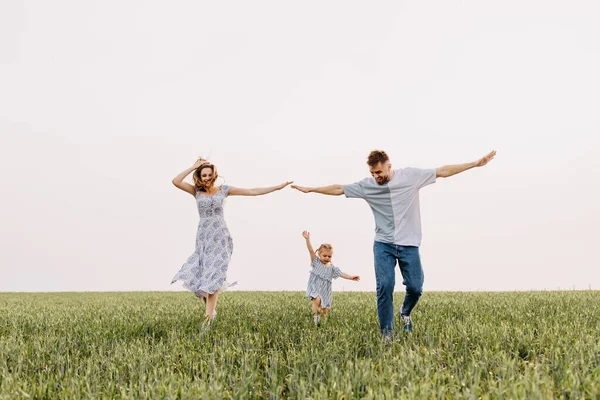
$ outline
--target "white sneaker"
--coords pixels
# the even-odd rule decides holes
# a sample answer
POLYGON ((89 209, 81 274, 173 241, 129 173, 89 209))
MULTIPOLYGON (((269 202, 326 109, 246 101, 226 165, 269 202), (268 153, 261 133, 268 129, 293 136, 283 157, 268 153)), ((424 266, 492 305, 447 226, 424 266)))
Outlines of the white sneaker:
POLYGON ((413 329, 411 317, 408 315, 401 315, 401 317, 404 327, 403 326, 403 331, 408 333, 413 331, 411 330, 413 329))
POLYGON ((392 334, 391 333, 387 333, 382 335, 382 338, 384 345, 388 346, 388 347, 392 345, 394 339, 392 334))

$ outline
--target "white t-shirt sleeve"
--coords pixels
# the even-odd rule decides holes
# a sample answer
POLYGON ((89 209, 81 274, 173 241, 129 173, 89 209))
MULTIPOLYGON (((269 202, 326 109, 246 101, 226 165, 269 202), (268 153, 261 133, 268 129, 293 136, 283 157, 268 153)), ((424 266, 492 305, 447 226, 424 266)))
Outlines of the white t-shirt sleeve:
POLYGON ((414 185, 419 189, 436 182, 436 169, 430 169, 410 168, 406 168, 406 172, 407 171, 414 185))
POLYGON ((359 181, 351 184, 344 185, 343 187, 344 191, 344 195, 348 198, 365 198, 365 194, 364 189, 362 185, 363 181, 359 181))

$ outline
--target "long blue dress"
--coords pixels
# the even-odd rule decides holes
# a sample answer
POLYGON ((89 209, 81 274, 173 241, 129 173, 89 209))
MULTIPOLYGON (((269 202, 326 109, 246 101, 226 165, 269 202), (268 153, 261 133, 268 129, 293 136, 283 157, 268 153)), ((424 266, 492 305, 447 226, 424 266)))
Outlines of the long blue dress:
POLYGON ((227 271, 233 249, 233 241, 224 218, 224 213, 223 209, 225 201, 230 189, 229 185, 222 185, 219 192, 213 195, 208 195, 200 191, 196 191, 196 199, 197 207, 200 218, 196 238, 196 245, 195 250, 175 275, 172 282, 183 281, 183 287, 191 291, 200 298, 227 289, 230 285, 226 280, 227 271))

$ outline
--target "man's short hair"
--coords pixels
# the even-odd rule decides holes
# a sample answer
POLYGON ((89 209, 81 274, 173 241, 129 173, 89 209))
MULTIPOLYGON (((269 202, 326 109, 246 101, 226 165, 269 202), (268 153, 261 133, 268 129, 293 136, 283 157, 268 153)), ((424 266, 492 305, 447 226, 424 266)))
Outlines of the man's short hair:
POLYGON ((370 152, 370 153, 367 160, 367 164, 371 167, 375 166, 379 163, 384 163, 387 161, 389 161, 389 157, 385 151, 381 150, 374 150, 370 152))

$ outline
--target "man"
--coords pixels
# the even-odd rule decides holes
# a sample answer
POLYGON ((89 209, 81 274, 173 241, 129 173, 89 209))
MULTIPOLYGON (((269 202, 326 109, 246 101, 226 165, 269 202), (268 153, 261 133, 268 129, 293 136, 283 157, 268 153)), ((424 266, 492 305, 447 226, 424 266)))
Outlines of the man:
POLYGON ((472 168, 484 166, 496 156, 495 150, 475 162, 444 166, 434 169, 405 168, 393 170, 387 152, 380 150, 373 150, 369 155, 367 161, 372 177, 347 185, 333 185, 318 187, 305 187, 292 185, 293 188, 305 193, 317 193, 329 195, 344 195, 349 198, 361 198, 367 201, 373 212, 376 226, 376 234, 373 248, 377 289, 377 306, 381 332, 385 338, 392 338, 394 319, 393 295, 395 283, 395 266, 398 261, 406 291, 400 314, 405 332, 411 332, 413 327, 411 317, 411 312, 421 296, 424 277, 419 254, 419 247, 421 243, 421 228, 419 198, 419 189, 435 182, 437 178, 443 178, 452 176, 472 168))

